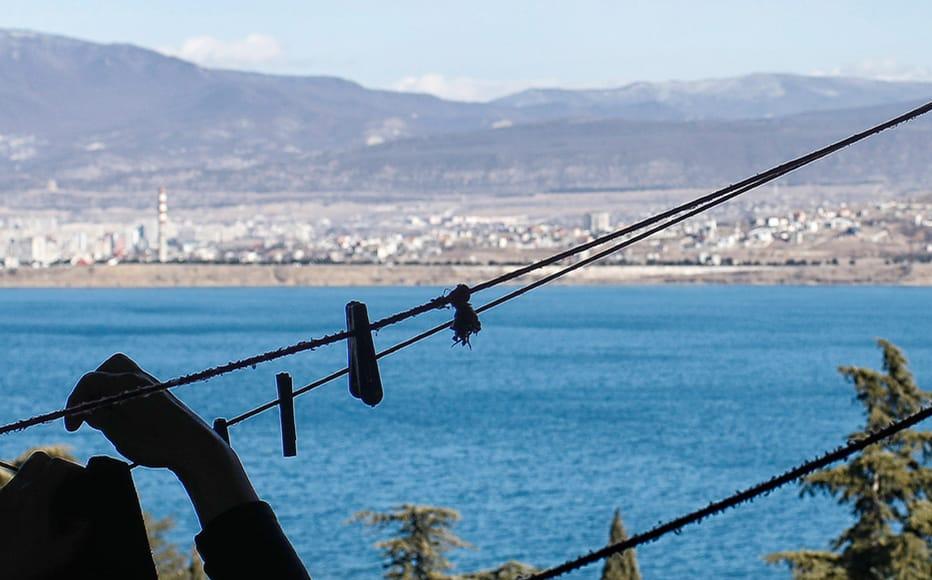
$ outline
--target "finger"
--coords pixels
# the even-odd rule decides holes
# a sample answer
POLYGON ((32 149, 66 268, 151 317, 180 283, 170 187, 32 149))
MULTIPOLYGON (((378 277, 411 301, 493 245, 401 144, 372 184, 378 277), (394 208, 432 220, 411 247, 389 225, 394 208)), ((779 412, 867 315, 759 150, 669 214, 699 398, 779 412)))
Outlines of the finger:
POLYGON ((161 382, 156 377, 144 370, 140 368, 138 372, 140 374, 144 377, 149 380, 150 384, 155 384, 161 382))
POLYGON ((115 353, 97 368, 97 372, 120 373, 135 373, 144 377, 153 383, 160 382, 155 377, 148 373, 137 364, 133 359, 122 353, 115 353))
POLYGON ((115 353, 106 360, 96 369, 98 372, 119 373, 135 372, 141 370, 135 362, 129 357, 122 353, 115 353))
MULTIPOLYGON (((110 373, 96 371, 85 374, 77 383, 67 399, 66 408, 74 407, 86 402, 95 400, 121 392, 118 387, 110 378, 110 373)), ((82 414, 68 415, 64 417, 65 429, 71 432, 76 431, 87 417, 87 412, 82 414)))
MULTIPOLYGON (((129 390, 133 390, 148 382, 145 378, 135 373, 125 373, 117 374, 102 372, 93 372, 85 374, 74 388, 67 401, 66 407, 72 407, 122 393, 129 390)), ((98 429, 101 421, 105 420, 108 413, 108 408, 102 408, 65 417, 65 426, 68 431, 76 431, 85 420, 94 427, 98 429)))

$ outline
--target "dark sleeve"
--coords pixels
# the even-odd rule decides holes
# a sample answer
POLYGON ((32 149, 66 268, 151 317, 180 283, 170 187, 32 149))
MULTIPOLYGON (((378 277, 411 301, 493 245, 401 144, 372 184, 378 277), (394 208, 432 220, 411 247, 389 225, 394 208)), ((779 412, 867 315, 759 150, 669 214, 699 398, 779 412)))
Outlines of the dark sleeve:
POLYGON ((211 520, 195 538, 197 548, 204 562, 204 570, 211 580, 223 580, 265 578, 287 580, 310 580, 310 576, 283 532, 270 506, 262 501, 240 505, 211 520))

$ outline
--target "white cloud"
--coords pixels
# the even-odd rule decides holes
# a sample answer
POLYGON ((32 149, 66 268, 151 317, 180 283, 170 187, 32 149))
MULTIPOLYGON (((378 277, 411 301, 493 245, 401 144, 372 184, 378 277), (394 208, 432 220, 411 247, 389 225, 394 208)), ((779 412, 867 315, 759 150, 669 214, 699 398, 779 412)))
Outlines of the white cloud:
POLYGON ((871 58, 857 63, 825 70, 814 70, 812 74, 822 76, 843 76, 867 78, 890 81, 932 81, 932 69, 920 66, 905 65, 892 58, 871 58))
POLYGON ((392 88, 399 91, 425 93, 452 100, 476 102, 486 101, 520 91, 532 86, 553 85, 553 82, 529 81, 500 81, 480 79, 468 77, 447 77, 441 74, 431 73, 418 76, 407 76, 393 84, 392 88))
POLYGON ((163 53, 206 66, 225 68, 254 68, 276 63, 282 60, 284 53, 283 45, 275 38, 268 35, 254 33, 237 40, 227 41, 206 35, 188 38, 179 47, 162 49, 163 53))

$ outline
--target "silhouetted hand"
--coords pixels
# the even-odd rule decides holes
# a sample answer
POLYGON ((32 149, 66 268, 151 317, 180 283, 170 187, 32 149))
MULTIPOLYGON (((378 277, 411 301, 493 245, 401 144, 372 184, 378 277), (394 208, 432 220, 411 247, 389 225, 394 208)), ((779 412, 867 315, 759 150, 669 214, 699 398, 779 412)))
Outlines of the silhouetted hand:
MULTIPOLYGON (((232 507, 258 499, 235 453, 207 424, 170 392, 164 391, 132 399, 65 419, 65 427, 74 432, 85 422, 103 433, 125 457, 143 466, 168 468, 178 476, 192 500, 202 525, 232 507)), ((94 371, 81 378, 68 399, 68 407, 157 383, 157 379, 143 370, 130 358, 122 354, 115 354, 94 371)))
MULTIPOLYGON (((101 431, 112 442, 119 452, 132 461, 147 467, 165 467, 177 472, 182 471, 200 460, 200 454, 222 442, 210 427, 170 392, 165 391, 129 400, 122 403, 101 408, 85 414, 65 418, 66 430, 75 431, 84 422, 101 431)), ((157 379, 143 370, 129 357, 119 353, 112 356, 95 371, 88 373, 81 378, 68 399, 68 407, 158 383, 157 379)))
POLYGON ((0 490, 0 571, 5 578, 45 578, 65 568, 86 542, 88 535, 88 523, 84 521, 62 521, 61 512, 62 491, 83 473, 82 467, 64 459, 50 457, 42 452, 36 452, 25 463, 14 478, 0 490))

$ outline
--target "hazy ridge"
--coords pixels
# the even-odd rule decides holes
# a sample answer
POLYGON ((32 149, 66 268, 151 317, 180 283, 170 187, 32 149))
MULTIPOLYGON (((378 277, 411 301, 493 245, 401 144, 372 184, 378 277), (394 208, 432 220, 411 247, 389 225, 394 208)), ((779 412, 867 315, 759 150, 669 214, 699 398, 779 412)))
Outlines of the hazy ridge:
MULTIPOLYGON (((290 77, 207 69, 145 49, 123 44, 106 45, 24 31, 0 31, 0 192, 42 189, 53 179, 63 191, 143 191, 162 184, 188 191, 349 191, 460 192, 477 190, 506 193, 531 190, 695 186, 722 183, 850 133, 932 96, 932 84, 770 74, 694 82, 637 83, 613 89, 585 90, 533 89, 487 103, 459 103, 423 95, 371 89, 334 77, 290 77)), ((796 176, 798 182, 854 183, 877 182, 905 190, 929 183, 932 154, 929 139, 932 122, 920 121, 796 176)))

